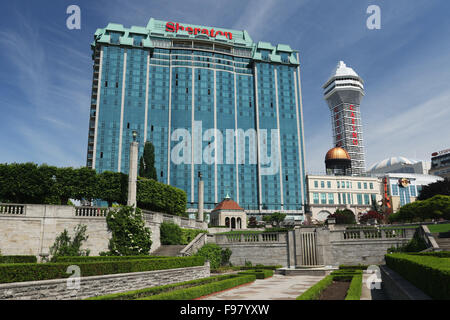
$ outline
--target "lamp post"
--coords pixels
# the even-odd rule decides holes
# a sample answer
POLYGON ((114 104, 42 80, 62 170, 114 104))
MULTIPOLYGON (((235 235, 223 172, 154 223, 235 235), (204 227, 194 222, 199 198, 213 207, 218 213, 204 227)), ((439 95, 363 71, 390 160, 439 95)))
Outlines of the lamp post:
POLYGON ((198 215, 197 219, 202 222, 204 221, 204 213, 203 215, 204 207, 203 209, 204 203, 204 182, 202 179, 202 175, 200 171, 198 173, 199 180, 198 189, 198 215))
POLYGON ((137 132, 133 130, 132 137, 133 135, 133 140, 130 145, 129 171, 128 178, 128 194, 127 205, 129 206, 136 207, 136 201, 137 179, 138 157, 138 151, 137 132))

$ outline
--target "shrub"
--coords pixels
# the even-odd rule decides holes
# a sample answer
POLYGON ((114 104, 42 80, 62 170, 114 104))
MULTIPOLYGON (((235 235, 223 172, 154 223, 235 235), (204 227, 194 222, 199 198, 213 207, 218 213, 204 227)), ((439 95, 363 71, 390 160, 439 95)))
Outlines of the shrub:
POLYGON ((441 258, 439 257, 423 255, 416 255, 396 253, 397 254, 389 254, 385 256, 386 265, 393 270, 434 299, 450 299, 450 258, 446 257, 441 258))
POLYGON ((0 264, 5 264, 24 263, 37 263, 37 260, 36 256, 28 255, 13 255, 1 256, 0 254, 0 264))
POLYGON ((273 270, 265 269, 261 269, 263 270, 250 270, 238 272, 238 274, 251 274, 256 276, 256 279, 264 279, 273 276, 274 273, 273 270))
POLYGON ((339 268, 339 270, 366 270, 368 267, 368 265, 340 265, 339 268))
POLYGON ((302 294, 295 299, 298 300, 317 300, 320 296, 320 295, 333 281, 333 277, 332 275, 328 275, 323 279, 307 290, 302 294))
POLYGON ((227 248, 226 248, 222 250, 221 255, 221 266, 229 265, 230 261, 230 256, 231 258, 232 253, 231 249, 227 248))
POLYGON ((420 235, 420 233, 416 230, 412 239, 405 245, 397 247, 392 247, 388 249, 388 253, 399 252, 419 252, 424 250, 427 249, 427 245, 425 241, 420 235))
POLYGON ((123 255, 127 256, 140 255, 148 255, 152 244, 151 237, 151 232, 149 228, 145 227, 145 223, 140 209, 127 206, 123 206, 109 211, 106 219, 108 230, 112 233, 108 248, 111 255, 123 255))
POLYGON ((206 230, 191 229, 181 228, 181 243, 179 244, 185 245, 189 244, 192 240, 194 240, 197 235, 201 233, 208 233, 208 231, 206 230))
POLYGON ((138 178, 137 187, 137 204, 139 208, 181 216, 186 216, 186 208, 187 198, 186 193, 182 190, 169 185, 167 185, 151 179, 138 178))
POLYGON ((197 256, 201 256, 210 261, 211 270, 212 269, 217 269, 221 264, 223 260, 228 254, 231 256, 231 249, 228 253, 227 249, 223 249, 219 246, 217 244, 211 243, 209 244, 205 244, 196 254, 197 256), (227 251, 224 254, 223 251, 227 251))
POLYGON ((354 213, 350 210, 346 209, 342 210, 335 210, 337 211, 333 214, 329 215, 328 219, 329 218, 335 218, 336 220, 336 224, 356 224, 356 221, 354 213))
POLYGON ((75 234, 73 240, 70 237, 66 229, 57 237, 53 245, 50 249, 50 254, 52 257, 52 261, 55 261, 56 257, 61 256, 88 256, 90 251, 88 249, 84 250, 81 249, 82 243, 88 239, 86 233, 87 225, 77 225, 74 229, 75 234))
POLYGON ((169 258, 171 257, 155 256, 146 256, 140 255, 142 256, 70 256, 56 257, 55 262, 70 262, 74 263, 87 262, 92 262, 113 261, 137 260, 150 259, 160 259, 169 258))
POLYGON ((171 222, 163 222, 160 226, 160 238, 161 244, 166 245, 178 245, 182 243, 182 231, 180 227, 176 224, 171 222))
POLYGON ((236 277, 236 275, 222 275, 220 276, 214 276, 206 278, 198 279, 177 283, 159 286, 147 288, 125 292, 112 294, 102 296, 92 297, 85 300, 134 300, 140 298, 147 297, 158 294, 175 290, 187 288, 200 285, 228 279, 236 277))
POLYGON ((354 275, 351 281, 350 286, 347 292, 347 296, 346 296, 345 300, 359 300, 361 299, 362 287, 362 274, 358 274, 354 275))
MULTIPOLYGON (((80 268, 82 277, 101 275, 139 272, 168 269, 182 268, 187 267, 200 266, 204 265, 204 257, 179 257, 156 259, 146 259, 134 260, 116 261, 82 262, 77 264, 80 268)), ((66 273, 67 268, 73 264, 73 262, 68 262, 64 263, 40 263, 4 264, 0 266, 0 283, 7 283, 29 281, 33 281, 68 278, 70 274, 66 273)))
POLYGON ((190 300, 194 299, 210 294, 228 289, 244 284, 252 282, 256 279, 254 275, 243 275, 232 278, 220 281, 184 289, 181 289, 144 298, 138 299, 139 300, 190 300))

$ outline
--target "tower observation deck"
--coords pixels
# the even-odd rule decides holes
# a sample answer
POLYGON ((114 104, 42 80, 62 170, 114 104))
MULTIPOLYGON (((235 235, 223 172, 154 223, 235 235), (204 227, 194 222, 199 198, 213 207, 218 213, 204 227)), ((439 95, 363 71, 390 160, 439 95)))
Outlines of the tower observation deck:
POLYGON ((363 79, 351 68, 346 66, 344 62, 340 61, 329 79, 323 86, 324 92, 324 97, 328 104, 331 114, 334 146, 344 148, 351 157, 352 175, 360 175, 365 173, 365 160, 360 105, 364 92, 363 79))

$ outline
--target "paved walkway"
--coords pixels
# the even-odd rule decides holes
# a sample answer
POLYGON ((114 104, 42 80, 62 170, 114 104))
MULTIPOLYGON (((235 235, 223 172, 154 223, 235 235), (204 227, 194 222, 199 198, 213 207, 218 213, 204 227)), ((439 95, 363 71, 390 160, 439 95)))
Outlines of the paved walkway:
POLYGON ((254 282, 250 284, 215 294, 204 298, 204 300, 294 300, 313 285, 325 277, 323 276, 293 276, 275 275, 272 277, 264 280, 258 279, 254 282))

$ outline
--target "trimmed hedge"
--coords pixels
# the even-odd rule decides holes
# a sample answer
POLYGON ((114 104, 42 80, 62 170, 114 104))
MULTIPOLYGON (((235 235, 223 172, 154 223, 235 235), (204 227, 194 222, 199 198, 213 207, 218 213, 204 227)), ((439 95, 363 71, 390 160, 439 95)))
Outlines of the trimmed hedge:
POLYGON ((345 300, 360 300, 362 289, 362 270, 338 270, 333 272, 317 283, 302 294, 295 300, 317 300, 325 289, 335 281, 351 281, 345 300))
POLYGON ((254 269, 261 270, 274 270, 284 267, 280 265, 265 265, 267 266, 261 265, 257 265, 255 266, 242 266, 236 267, 238 271, 239 270, 256 270, 254 269))
POLYGON ((428 256, 438 257, 443 258, 450 258, 450 251, 436 251, 438 252, 433 252, 415 253, 410 253, 410 255, 428 256))
POLYGON ((37 263, 37 260, 36 256, 28 255, 15 255, 1 256, 0 254, 0 264, 5 264, 24 263, 37 263))
POLYGON ((92 297, 84 300, 133 300, 137 299, 167 292, 175 290, 189 288, 197 285, 201 285, 218 281, 220 281, 236 277, 236 275, 223 275, 219 276, 214 276, 206 278, 198 279, 177 283, 159 286, 147 288, 125 292, 112 294, 102 296, 92 297))
POLYGON ((173 186, 167 185, 151 179, 138 178, 137 185, 137 206, 142 209, 146 209, 152 211, 163 212, 179 216, 186 216, 186 207, 187 199, 186 192, 173 186))
POLYGON ((440 257, 423 255, 401 254, 398 253, 385 255, 386 265, 393 270, 434 299, 450 299, 450 258, 446 257, 440 257))
MULTIPOLYGON (((156 259, 146 259, 118 261, 83 262, 77 263, 81 270, 81 276, 85 277, 90 276, 125 273, 139 272, 199 266, 203 266, 205 261, 203 257, 193 256, 191 257, 179 257, 156 259)), ((6 264, 0 265, 0 283, 6 283, 68 278, 71 275, 66 273, 67 268, 75 263, 71 262, 64 263, 18 264, 6 264)))
POLYGON ((176 290, 169 292, 155 295, 148 297, 137 299, 140 300, 190 300, 221 291, 235 287, 241 285, 255 281, 256 277, 253 275, 242 275, 236 277, 220 281, 202 285, 189 288, 176 290))
POLYGON ((339 268, 339 270, 365 270, 370 266, 366 265, 340 265, 339 268))
POLYGON ((347 295, 345 299, 346 300, 359 300, 361 299, 362 287, 362 272, 361 274, 357 274, 352 278, 349 289, 348 288, 347 295))
POLYGON ((170 258, 172 257, 156 256, 58 256, 60 257, 55 257, 55 261, 53 262, 73 262, 77 263, 84 262, 92 262, 113 261, 137 260, 150 259, 159 259, 170 258))
POLYGON ((302 294, 295 299, 298 300, 317 300, 320 296, 320 295, 333 281, 333 277, 332 275, 328 275, 323 279, 310 288, 302 294))
POLYGON ((256 276, 256 279, 264 279, 273 276, 274 273, 273 270, 263 269, 261 270, 250 270, 246 271, 238 272, 238 274, 244 274, 242 275, 251 274, 256 276))

